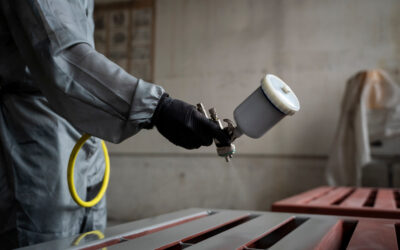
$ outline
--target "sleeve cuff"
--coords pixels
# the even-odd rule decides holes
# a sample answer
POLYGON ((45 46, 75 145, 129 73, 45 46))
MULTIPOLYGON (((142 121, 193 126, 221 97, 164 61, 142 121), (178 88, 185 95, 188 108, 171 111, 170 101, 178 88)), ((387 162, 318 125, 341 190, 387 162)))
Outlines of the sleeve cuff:
POLYGON ((129 113, 129 122, 139 123, 138 125, 142 128, 149 129, 153 127, 152 118, 157 108, 159 102, 162 96, 164 95, 165 91, 161 86, 149 83, 139 78, 138 82, 137 87, 133 96, 132 102, 131 109, 129 113))

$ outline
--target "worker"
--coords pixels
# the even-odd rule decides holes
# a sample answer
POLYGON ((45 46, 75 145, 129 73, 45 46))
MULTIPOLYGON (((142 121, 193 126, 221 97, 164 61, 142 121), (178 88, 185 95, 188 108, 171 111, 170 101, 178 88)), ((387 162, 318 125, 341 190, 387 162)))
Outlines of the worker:
MULTIPOLYGON (((92 17, 94 4, 92 0, 9 0, 0 2, 0 183, 0 246, 4 249, 28 245, 94 230, 103 230, 106 225, 106 198, 92 208, 82 208, 75 204, 68 191, 67 180, 67 165, 70 151, 83 132, 113 143, 118 143, 142 130, 154 127, 171 142, 188 150, 210 145, 215 137, 222 143, 229 143, 229 138, 216 124, 206 118, 191 105, 170 97, 161 86, 146 82, 129 74, 95 50, 93 38, 94 26, 92 17)), ((79 194, 89 200, 95 196, 102 181, 104 169, 104 161, 100 140, 92 137, 85 145, 78 156, 75 183, 79 194)))

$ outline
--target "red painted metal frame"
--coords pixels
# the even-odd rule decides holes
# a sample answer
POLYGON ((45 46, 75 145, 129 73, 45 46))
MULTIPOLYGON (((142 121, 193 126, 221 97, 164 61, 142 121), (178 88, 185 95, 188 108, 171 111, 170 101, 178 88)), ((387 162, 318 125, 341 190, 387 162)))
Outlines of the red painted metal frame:
MULTIPOLYGON (((311 249, 320 250, 358 249, 391 250, 399 249, 400 239, 400 220, 351 217, 277 213, 256 211, 212 210, 198 211, 201 209, 192 209, 193 216, 185 210, 168 215, 162 215, 157 220, 149 219, 114 227, 114 231, 131 230, 144 233, 123 233, 124 237, 116 239, 114 235, 105 233, 105 238, 92 241, 89 246, 87 242, 77 246, 70 242, 76 242, 73 237, 64 244, 65 239, 29 247, 27 249, 98 249, 106 246, 108 250, 143 249, 157 249, 180 250, 188 247, 193 250, 216 249, 258 250, 265 249, 292 249, 307 250, 311 249), (197 241, 188 242, 189 239, 202 238, 197 241), (218 230, 214 233, 209 233, 218 230)), ((334 194, 343 193, 343 189, 340 189, 323 200, 333 199, 334 194)), ((296 200, 306 200, 303 196, 296 200)), ((313 191, 314 196, 320 193, 313 191)))
POLYGON ((377 245, 384 249, 395 249, 399 247, 396 240, 396 225, 400 224, 394 224, 393 221, 379 221, 360 220, 357 225, 352 237, 347 248, 348 250, 363 249, 378 249, 377 245))
POLYGON ((400 202, 399 198, 400 194, 398 189, 378 188, 364 188, 342 187, 331 187, 323 186, 311 190, 274 203, 271 209, 272 211, 317 214, 350 216, 379 218, 400 219, 400 202))
POLYGON ((340 219, 330 231, 325 235, 314 249, 319 250, 341 249, 341 244, 346 236, 350 238, 348 243, 346 249, 350 250, 371 249, 398 249, 398 246, 396 232, 396 225, 400 225, 392 220, 382 220, 360 219, 355 220, 356 225, 353 232, 346 232, 344 227, 345 221, 340 219))
MULTIPOLYGON (((303 232, 295 237, 290 238, 289 236, 301 227, 295 228, 291 231, 282 232, 283 236, 277 242, 272 244, 271 249, 292 249, 294 243, 297 249, 332 250, 346 249, 353 250, 367 249, 380 250, 394 250, 399 249, 399 237, 396 233, 396 227, 400 227, 400 220, 373 219, 367 218, 325 217, 327 218, 309 216, 307 218, 310 222, 314 220, 314 224, 323 223, 330 220, 331 226, 324 232, 312 231, 303 232), (345 227, 347 222, 353 224, 351 229, 345 227), (320 234, 320 238, 316 239, 309 235, 320 234)), ((265 237, 271 236, 283 227, 297 218, 299 215, 293 215, 269 228, 265 226, 265 231, 257 236, 250 239, 247 239, 237 232, 227 231, 206 240, 197 245, 190 246, 195 250, 206 249, 228 249, 247 250, 245 249, 260 250, 265 247, 253 247, 253 244, 261 240, 265 237), (231 245, 231 241, 238 241, 232 237, 240 238, 244 244, 235 246, 231 245), (229 241, 221 240, 224 239, 229 241)), ((183 242, 187 239, 181 240, 174 240, 170 243, 155 248, 159 250, 166 249, 184 249, 179 246, 179 242, 183 242)), ((200 231, 186 238, 193 238, 202 235, 215 228, 217 228, 232 222, 231 220, 204 231, 200 231)), ((126 246, 115 248, 117 249, 133 249, 134 245, 130 245, 128 241, 126 246)), ((245 230, 246 226, 244 223, 241 227, 245 230)), ((283 215, 275 213, 278 218, 283 215)), ((115 249, 112 245, 110 250, 115 249)), ((304 218, 304 214, 299 216, 304 218)), ((257 221, 256 217, 253 221, 257 221)), ((268 214, 273 215, 273 213, 268 214)))

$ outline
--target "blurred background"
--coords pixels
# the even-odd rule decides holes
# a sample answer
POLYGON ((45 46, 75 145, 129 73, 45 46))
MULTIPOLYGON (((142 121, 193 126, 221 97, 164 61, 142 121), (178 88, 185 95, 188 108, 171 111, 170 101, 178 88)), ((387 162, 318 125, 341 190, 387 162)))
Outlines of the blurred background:
MULTIPOLYGON (((172 97, 181 99, 192 104, 203 102, 207 108, 215 107, 220 117, 233 119, 233 110, 253 91, 259 86, 261 78, 267 73, 276 74, 289 84, 300 100, 301 110, 296 114, 283 120, 260 139, 255 140, 244 136, 236 141, 237 153, 230 164, 216 155, 215 146, 198 150, 188 151, 172 145, 155 130, 143 131, 119 145, 109 145, 111 157, 111 175, 110 184, 107 194, 110 224, 143 218, 191 207, 263 210, 269 210, 273 202, 320 185, 327 185, 325 169, 332 147, 341 112, 341 105, 348 79, 360 71, 379 68, 385 70, 396 83, 400 82, 400 2, 396 0, 340 0, 336 1, 302 0, 146 0, 131 1, 96 0, 95 15, 96 28, 95 35, 97 50, 101 52, 136 76, 163 86, 172 97)), ((362 169, 362 186, 389 186, 400 187, 400 167, 398 162, 392 161, 390 170, 385 161, 373 161, 362 169), (392 180, 388 179, 389 169, 392 180)), ((388 150, 393 154, 400 153, 398 138, 389 143, 388 150)))

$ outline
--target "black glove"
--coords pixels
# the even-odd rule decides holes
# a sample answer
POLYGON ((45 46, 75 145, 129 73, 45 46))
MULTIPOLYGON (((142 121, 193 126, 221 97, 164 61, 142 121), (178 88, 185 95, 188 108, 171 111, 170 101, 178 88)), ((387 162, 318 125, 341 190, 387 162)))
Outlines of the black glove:
POLYGON ((230 145, 230 140, 226 131, 220 129, 220 127, 214 122, 208 119, 193 106, 179 100, 170 98, 167 93, 161 97, 152 119, 152 123, 156 126, 159 132, 171 142, 179 146, 189 149, 199 148, 201 146, 209 146, 213 143, 213 138, 217 138, 221 145, 230 145))

